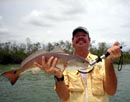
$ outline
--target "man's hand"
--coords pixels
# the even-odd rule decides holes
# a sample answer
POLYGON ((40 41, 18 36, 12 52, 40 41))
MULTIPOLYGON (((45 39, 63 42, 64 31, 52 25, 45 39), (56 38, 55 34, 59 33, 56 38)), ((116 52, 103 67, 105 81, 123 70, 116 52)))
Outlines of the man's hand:
POLYGON ((115 59, 120 57, 121 55, 121 51, 119 42, 115 42, 112 47, 107 50, 107 52, 111 53, 109 54, 111 55, 107 57, 107 60, 110 60, 108 61, 113 62, 115 59))
POLYGON ((46 57, 42 56, 42 64, 40 64, 36 62, 34 62, 35 65, 43 70, 47 73, 52 74, 59 78, 61 78, 65 69, 64 67, 63 69, 56 67, 56 66, 58 62, 58 58, 53 57, 53 56, 49 58, 49 59, 46 63, 45 58, 46 57))

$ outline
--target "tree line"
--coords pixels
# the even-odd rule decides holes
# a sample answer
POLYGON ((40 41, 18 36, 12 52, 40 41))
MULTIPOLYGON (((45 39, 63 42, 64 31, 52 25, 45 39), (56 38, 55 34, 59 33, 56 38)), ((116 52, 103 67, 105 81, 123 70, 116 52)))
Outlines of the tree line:
MULTIPOLYGON (((64 41, 62 40, 58 42, 48 43, 47 44, 36 42, 38 43, 31 43, 30 39, 27 39, 26 43, 22 43, 18 44, 14 42, 8 42, 0 43, 0 64, 20 64, 26 57, 35 52, 39 50, 51 51, 55 49, 60 50, 64 50, 64 52, 71 54, 73 53, 73 49, 72 44, 68 41, 64 41)), ((106 52, 106 51, 110 46, 108 45, 104 42, 99 42, 97 46, 91 45, 90 46, 90 52, 99 56, 106 52)), ((130 50, 123 52, 123 63, 126 64, 130 63, 130 50)), ((118 63, 119 61, 119 59, 118 59, 113 63, 118 63)))

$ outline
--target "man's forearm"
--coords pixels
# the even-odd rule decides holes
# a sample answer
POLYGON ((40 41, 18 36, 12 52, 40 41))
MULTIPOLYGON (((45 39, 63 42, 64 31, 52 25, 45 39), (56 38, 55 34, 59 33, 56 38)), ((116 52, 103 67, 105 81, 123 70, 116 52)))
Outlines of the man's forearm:
POLYGON ((110 95, 114 95, 116 91, 117 87, 117 79, 114 68, 112 61, 110 59, 106 59, 105 62, 105 69, 106 73, 105 71, 106 75, 104 84, 105 86, 104 85, 106 92, 110 95))
POLYGON ((69 98, 69 92, 68 88, 65 84, 64 81, 59 81, 61 82, 56 82, 56 91, 58 95, 60 98, 61 99, 65 101, 69 98))

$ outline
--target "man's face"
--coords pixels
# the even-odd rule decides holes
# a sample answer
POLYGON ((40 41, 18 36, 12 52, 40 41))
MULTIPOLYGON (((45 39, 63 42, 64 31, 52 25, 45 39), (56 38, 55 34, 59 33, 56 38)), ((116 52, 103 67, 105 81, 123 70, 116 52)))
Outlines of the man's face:
POLYGON ((85 47, 88 48, 90 43, 90 39, 87 34, 86 34, 83 32, 76 32, 78 33, 74 36, 72 40, 73 46, 75 48, 85 47))

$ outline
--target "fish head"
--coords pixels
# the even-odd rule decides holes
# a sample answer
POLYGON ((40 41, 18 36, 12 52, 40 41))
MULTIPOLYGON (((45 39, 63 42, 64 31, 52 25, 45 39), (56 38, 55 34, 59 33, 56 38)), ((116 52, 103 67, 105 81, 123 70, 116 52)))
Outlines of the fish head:
POLYGON ((73 60, 69 60, 68 59, 67 64, 66 70, 73 70, 86 69, 88 68, 88 62, 85 60, 81 60, 71 59, 73 60))

